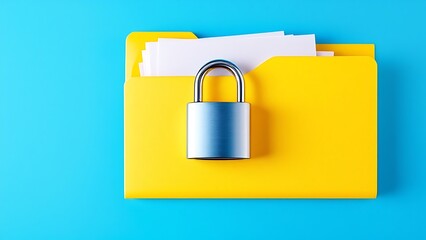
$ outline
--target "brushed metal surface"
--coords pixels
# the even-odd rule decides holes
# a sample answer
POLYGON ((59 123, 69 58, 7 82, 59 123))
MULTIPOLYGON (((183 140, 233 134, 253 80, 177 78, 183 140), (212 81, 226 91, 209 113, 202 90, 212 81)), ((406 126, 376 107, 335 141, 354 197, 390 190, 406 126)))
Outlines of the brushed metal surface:
POLYGON ((250 158, 250 103, 226 102, 199 102, 197 103, 188 103, 187 108, 187 158, 204 159, 243 159, 250 158))

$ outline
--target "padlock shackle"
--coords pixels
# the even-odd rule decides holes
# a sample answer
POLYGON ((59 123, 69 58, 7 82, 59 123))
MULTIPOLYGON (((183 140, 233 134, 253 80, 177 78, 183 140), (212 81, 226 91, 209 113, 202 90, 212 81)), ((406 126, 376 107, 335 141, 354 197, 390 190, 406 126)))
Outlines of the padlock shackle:
POLYGON ((205 64, 198 72, 195 78, 194 87, 194 102, 202 102, 203 81, 205 77, 209 72, 215 68, 223 68, 231 72, 237 81, 237 102, 244 102, 244 78, 242 73, 240 69, 233 63, 227 60, 217 59, 218 60, 213 60, 205 64))

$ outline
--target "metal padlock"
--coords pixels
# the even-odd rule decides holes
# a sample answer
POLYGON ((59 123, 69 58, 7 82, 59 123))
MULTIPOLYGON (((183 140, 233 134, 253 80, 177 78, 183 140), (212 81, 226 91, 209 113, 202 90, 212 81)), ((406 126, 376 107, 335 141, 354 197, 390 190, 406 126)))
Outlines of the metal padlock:
POLYGON ((244 101, 244 80, 243 75, 238 67, 231 62, 224 60, 213 60, 204 65, 199 71, 195 77, 194 90, 194 102, 188 103, 187 108, 187 158, 192 159, 212 159, 210 160, 245 159, 250 158, 250 104, 244 101), (215 68, 224 68, 231 72, 237 80, 237 102, 202 102, 202 96, 203 80, 208 73, 215 68))

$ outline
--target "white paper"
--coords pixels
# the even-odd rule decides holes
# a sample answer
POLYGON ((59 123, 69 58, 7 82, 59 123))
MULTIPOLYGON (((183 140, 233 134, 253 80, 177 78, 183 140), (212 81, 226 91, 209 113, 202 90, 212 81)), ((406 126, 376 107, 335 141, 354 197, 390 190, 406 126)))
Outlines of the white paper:
MULTIPOLYGON (((144 72, 141 71, 141 76, 156 76, 158 67, 157 66, 158 61, 157 58, 157 49, 158 45, 157 42, 147 42, 146 45, 145 50, 142 51, 144 65, 143 63, 144 72)), ((209 41, 220 39, 226 39, 230 41, 237 41, 241 39, 248 38, 266 37, 275 36, 284 36, 284 31, 278 31, 274 32, 259 33, 249 34, 237 35, 227 36, 215 37, 201 38, 196 40, 209 41)), ((172 37, 168 39, 173 39, 172 37)), ((176 40, 181 40, 180 38, 176 40)))
POLYGON ((148 51, 144 50, 142 51, 142 55, 143 63, 142 61, 139 65, 140 69, 140 76, 149 76, 151 75, 150 66, 150 62, 149 58, 150 58, 148 51))
POLYGON ((140 76, 145 76, 145 72, 143 62, 142 62, 138 64, 140 65, 139 66, 140 76))
POLYGON ((316 57, 317 56, 334 56, 334 51, 317 51, 316 57))
MULTIPOLYGON (((237 40, 248 38, 268 37, 279 36, 283 36, 285 35, 284 31, 278 31, 274 32, 256 33, 249 34, 235 35, 222 36, 214 37, 199 38, 196 40, 208 41, 221 39, 239 41, 237 40)), ((181 40, 183 39, 179 39, 177 40, 181 40)))
MULTIPOLYGON (((254 38, 239 38, 237 41, 229 37, 223 37, 209 40, 197 39, 158 39, 157 52, 157 71, 156 75, 163 76, 194 76, 201 67, 206 63, 215 59, 225 59, 235 63, 244 73, 248 72, 256 67, 268 59, 275 56, 316 56, 315 34, 308 35, 282 36, 256 37, 254 38)), ((227 71, 212 71, 212 75, 228 75, 227 71)))
POLYGON ((157 71, 157 47, 158 43, 156 42, 147 42, 146 45, 146 49, 149 55, 148 62, 149 72, 147 76, 155 76, 157 71))

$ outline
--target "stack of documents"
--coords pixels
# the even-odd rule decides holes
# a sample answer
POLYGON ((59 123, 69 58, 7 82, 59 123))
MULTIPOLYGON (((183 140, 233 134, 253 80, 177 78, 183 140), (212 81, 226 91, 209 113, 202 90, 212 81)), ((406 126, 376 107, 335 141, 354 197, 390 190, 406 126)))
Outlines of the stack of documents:
MULTIPOLYGON (((316 51, 315 34, 299 35, 285 35, 283 31, 273 32, 230 36, 193 39, 179 39, 161 38, 156 42, 147 42, 145 48, 142 52, 143 62, 139 63, 140 76, 195 76, 198 70, 206 63, 214 59, 225 59, 235 63, 241 69, 243 73, 247 73, 268 59, 275 56, 333 56, 335 53, 328 51, 316 51)), ((229 75, 229 73, 221 69, 215 69, 210 75, 229 75)))

